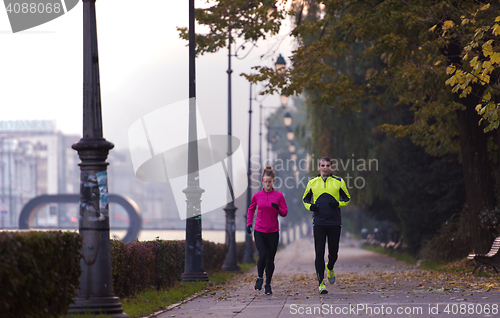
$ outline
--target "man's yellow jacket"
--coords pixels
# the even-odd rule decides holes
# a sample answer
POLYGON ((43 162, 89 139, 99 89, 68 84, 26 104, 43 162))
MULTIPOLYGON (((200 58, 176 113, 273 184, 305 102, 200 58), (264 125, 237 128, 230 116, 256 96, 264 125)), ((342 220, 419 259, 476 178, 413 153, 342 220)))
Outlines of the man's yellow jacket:
POLYGON ((348 205, 350 201, 350 195, 343 179, 337 176, 329 175, 324 181, 320 175, 309 181, 305 190, 303 197, 303 203, 306 209, 310 210, 312 204, 316 205, 316 211, 313 212, 313 225, 342 225, 341 218, 340 208, 348 205))

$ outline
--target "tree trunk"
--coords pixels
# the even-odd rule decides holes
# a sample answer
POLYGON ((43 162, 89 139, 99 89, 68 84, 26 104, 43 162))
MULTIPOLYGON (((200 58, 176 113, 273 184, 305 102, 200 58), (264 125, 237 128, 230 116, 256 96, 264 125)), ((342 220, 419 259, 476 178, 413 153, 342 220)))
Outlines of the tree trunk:
POLYGON ((482 127, 478 126, 479 116, 475 110, 475 106, 478 102, 476 97, 471 93, 466 99, 459 99, 457 94, 455 99, 466 106, 466 110, 457 110, 457 115, 459 127, 462 163, 467 201, 468 219, 463 221, 467 222, 469 227, 472 240, 472 245, 475 253, 487 253, 490 249, 493 238, 489 230, 481 225, 480 216, 481 211, 492 208, 496 205, 495 190, 495 180, 493 176, 490 162, 488 157, 487 144, 487 134, 484 133, 482 127))

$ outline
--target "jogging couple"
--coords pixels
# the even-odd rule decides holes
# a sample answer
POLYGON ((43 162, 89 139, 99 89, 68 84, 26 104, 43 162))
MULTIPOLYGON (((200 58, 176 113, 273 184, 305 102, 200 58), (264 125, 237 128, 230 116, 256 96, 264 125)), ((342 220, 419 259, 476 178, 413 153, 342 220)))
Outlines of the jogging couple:
MULTIPOLYGON (((326 268, 328 280, 332 285, 335 281, 334 265, 337 260, 341 228, 341 219, 340 208, 349 204, 350 198, 344 179, 332 175, 331 158, 324 157, 319 160, 319 175, 308 182, 302 200, 306 209, 312 211, 313 232, 316 257, 315 262, 316 273, 319 284, 319 294, 327 294, 324 273, 326 268), (324 263, 325 245, 328 240, 328 263, 324 263)), ((278 215, 285 217, 288 213, 286 202, 282 193, 274 189, 275 172, 271 166, 267 166, 262 172, 261 179, 263 190, 254 194, 247 215, 247 233, 251 234, 254 215, 256 208, 258 208, 254 231, 255 242, 259 255, 257 266, 258 275, 254 289, 261 291, 264 283, 264 270, 266 273, 266 278, 264 289, 266 295, 272 294, 271 281, 275 266, 274 262, 279 240, 279 230, 278 215)))

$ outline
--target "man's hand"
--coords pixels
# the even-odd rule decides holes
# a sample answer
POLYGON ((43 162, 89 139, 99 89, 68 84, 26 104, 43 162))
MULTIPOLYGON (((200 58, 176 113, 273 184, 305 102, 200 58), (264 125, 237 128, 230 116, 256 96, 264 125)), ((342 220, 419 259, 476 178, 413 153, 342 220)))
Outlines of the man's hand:
POLYGON ((252 225, 248 225, 246 231, 247 229, 247 233, 250 234, 252 233, 252 225))
POLYGON ((339 203, 336 199, 332 199, 329 203, 329 206, 332 208, 337 208, 339 207, 339 203))
POLYGON ((315 204, 311 204, 310 207, 310 211, 317 211, 318 209, 317 205, 315 204))
POLYGON ((274 203, 271 203, 272 207, 277 210, 279 210, 279 208, 278 204, 274 203))

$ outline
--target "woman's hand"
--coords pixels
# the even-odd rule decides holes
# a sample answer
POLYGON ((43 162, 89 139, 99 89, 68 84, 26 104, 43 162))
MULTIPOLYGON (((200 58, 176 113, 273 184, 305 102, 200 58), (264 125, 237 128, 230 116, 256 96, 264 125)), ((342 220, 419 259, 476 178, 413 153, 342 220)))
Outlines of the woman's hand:
POLYGON ((251 234, 252 230, 252 225, 248 225, 247 228, 247 233, 250 234, 251 234))
POLYGON ((271 203, 272 207, 278 211, 279 209, 279 208, 278 204, 274 203, 271 203))

